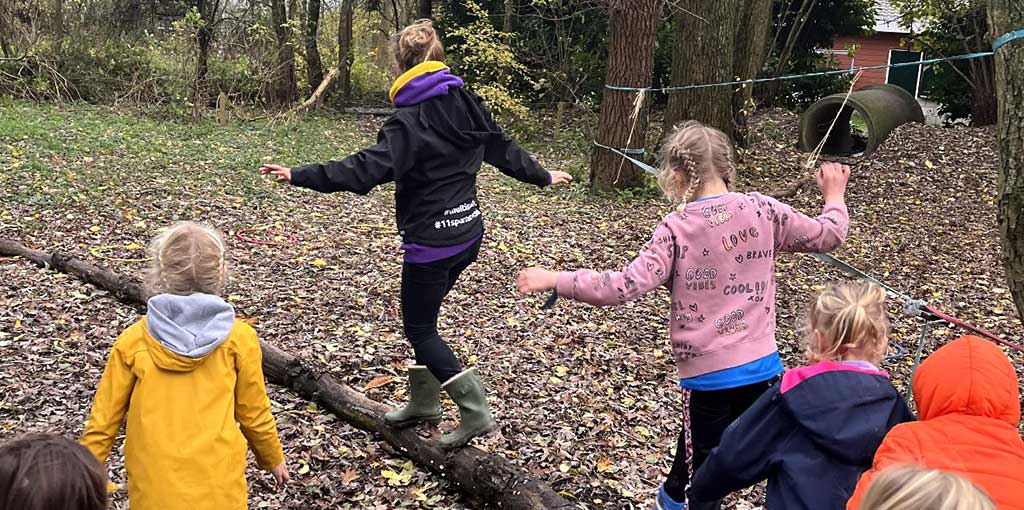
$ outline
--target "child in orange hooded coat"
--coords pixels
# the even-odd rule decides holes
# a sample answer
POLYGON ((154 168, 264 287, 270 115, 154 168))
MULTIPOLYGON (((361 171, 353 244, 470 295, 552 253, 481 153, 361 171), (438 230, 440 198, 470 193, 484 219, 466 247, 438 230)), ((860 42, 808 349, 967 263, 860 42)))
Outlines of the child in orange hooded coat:
POLYGON ((997 346, 980 338, 967 335, 939 349, 921 364, 913 381, 913 393, 919 408, 920 421, 898 425, 889 432, 875 455, 872 469, 864 474, 847 506, 848 510, 862 510, 861 502, 873 479, 882 470, 892 465, 913 464, 955 473, 969 480, 988 494, 1000 510, 1024 510, 1024 445, 1017 428, 1021 418, 1020 393, 1016 374, 1006 355, 997 346))

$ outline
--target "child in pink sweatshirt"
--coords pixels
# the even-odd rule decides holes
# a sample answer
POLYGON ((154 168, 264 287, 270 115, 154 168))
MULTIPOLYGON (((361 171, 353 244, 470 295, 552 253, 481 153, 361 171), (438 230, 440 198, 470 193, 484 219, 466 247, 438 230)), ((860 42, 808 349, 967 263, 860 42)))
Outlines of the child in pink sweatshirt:
POLYGON ((598 272, 590 270, 555 272, 539 268, 524 269, 518 276, 518 289, 525 293, 555 289, 560 296, 601 306, 620 305, 662 285, 671 293, 670 338, 686 406, 674 464, 655 501, 658 509, 679 510, 685 507, 686 489, 692 475, 719 442, 724 429, 768 389, 783 369, 775 341, 775 304, 774 259, 778 252, 827 252, 839 246, 846 238, 849 222, 844 196, 850 168, 834 163, 823 164, 814 175, 826 202, 821 215, 813 219, 774 199, 758 193, 732 193, 735 171, 731 141, 721 132, 690 120, 673 131, 662 148, 659 185, 669 198, 680 205, 661 222, 650 241, 634 261, 621 271, 598 272))

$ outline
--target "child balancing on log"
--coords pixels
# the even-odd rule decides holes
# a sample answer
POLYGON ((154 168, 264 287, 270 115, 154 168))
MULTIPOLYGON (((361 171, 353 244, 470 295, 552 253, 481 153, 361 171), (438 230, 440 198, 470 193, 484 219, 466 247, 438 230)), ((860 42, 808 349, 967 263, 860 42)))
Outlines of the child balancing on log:
POLYGON ((408 369, 410 402, 404 408, 387 413, 384 419, 393 426, 410 426, 420 422, 440 420, 440 392, 443 388, 460 409, 459 428, 441 437, 440 446, 446 449, 458 448, 495 427, 480 376, 475 368, 464 369, 448 344, 438 335, 437 322, 441 304, 463 271, 476 260, 485 230, 477 200, 476 179, 484 161, 517 180, 541 187, 571 182, 570 174, 544 169, 497 125, 480 98, 463 87, 463 80, 451 73, 444 63, 445 51, 429 20, 421 20, 403 29, 392 41, 391 52, 399 75, 389 93, 398 111, 383 124, 376 144, 342 160, 291 168, 268 164, 260 172, 274 175, 279 181, 325 193, 344 191, 367 195, 375 186, 394 181, 397 222, 404 252, 401 288, 403 331, 413 347, 416 363, 408 369))
POLYGON ((525 293, 557 290, 558 295, 599 306, 620 305, 664 285, 670 291, 670 339, 681 387, 684 391, 684 423, 671 471, 657 494, 657 509, 674 510, 683 508, 690 477, 718 444, 725 428, 769 388, 783 369, 775 341, 775 305, 774 258, 779 251, 804 252, 829 251, 839 246, 847 235, 849 220, 844 198, 850 168, 827 162, 816 171, 816 179, 826 202, 822 214, 815 219, 805 216, 784 203, 757 193, 733 193, 735 176, 734 153, 730 139, 720 131, 689 120, 669 135, 662 148, 659 186, 678 206, 658 225, 650 242, 624 270, 603 272, 588 270, 561 273, 539 268, 526 269, 518 275, 518 288, 525 293))

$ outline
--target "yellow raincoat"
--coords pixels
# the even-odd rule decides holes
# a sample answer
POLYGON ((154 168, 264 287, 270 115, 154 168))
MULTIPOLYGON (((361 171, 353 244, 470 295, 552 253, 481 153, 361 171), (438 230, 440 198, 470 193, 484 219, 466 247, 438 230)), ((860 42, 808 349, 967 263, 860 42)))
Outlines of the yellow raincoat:
POLYGON ((128 475, 128 492, 131 510, 230 510, 247 508, 247 488, 245 475, 248 442, 261 469, 270 469, 283 462, 284 458, 264 381, 261 350, 254 329, 237 319, 225 341, 212 352, 201 358, 188 358, 166 349, 148 333, 145 317, 124 331, 114 345, 99 386, 81 443, 105 464, 126 413, 125 463, 128 475))

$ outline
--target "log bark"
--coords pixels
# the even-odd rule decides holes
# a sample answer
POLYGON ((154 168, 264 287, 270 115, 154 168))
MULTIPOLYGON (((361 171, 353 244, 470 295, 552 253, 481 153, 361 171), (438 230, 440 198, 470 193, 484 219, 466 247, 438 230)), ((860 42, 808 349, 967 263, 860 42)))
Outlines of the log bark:
MULTIPOLYGON (((998 102, 997 119, 997 136, 999 151, 998 207, 997 216, 1003 245, 1004 263, 1008 283, 1019 317, 1024 322, 1024 41, 1016 40, 1003 45, 995 54, 995 89, 998 102)), ((1018 0, 990 0, 988 13, 991 32, 996 36, 1024 27, 1024 5, 1018 0)))
MULTIPOLYGON (((661 0, 631 0, 614 3, 609 9, 609 49, 606 84, 635 87, 650 87, 652 83, 657 24, 660 18, 661 0)), ((597 140, 601 144, 619 149, 623 148, 644 149, 647 130, 647 108, 642 109, 637 117, 633 119, 635 92, 604 89, 597 140)), ((601 147, 595 147, 592 154, 591 167, 591 188, 595 191, 638 187, 643 183, 642 171, 619 156, 601 147)))
MULTIPOLYGON (((388 426, 382 419, 388 407, 337 381, 308 363, 262 340, 264 374, 269 382, 291 390, 308 399, 355 427, 375 434, 421 466, 456 483, 470 499, 495 505, 501 508, 530 510, 574 508, 571 504, 542 481, 532 478, 500 456, 490 454, 474 447, 465 447, 453 452, 445 452, 435 447, 437 438, 422 438, 415 428, 398 429, 388 426)), ((143 287, 133 280, 85 261, 59 253, 50 253, 31 249, 15 241, 0 238, 0 256, 20 257, 44 268, 49 268, 71 275, 110 293, 123 302, 144 310, 147 296, 143 287)))
MULTIPOLYGON (((674 14, 675 34, 671 80, 671 87, 695 84, 728 82, 733 80, 734 58, 734 35, 735 19, 743 5, 743 0, 723 0, 711 2, 703 0, 681 0, 674 14)), ((670 132, 675 125, 684 120, 692 119, 720 130, 729 136, 733 136, 733 91, 731 87, 709 87, 669 93, 669 100, 664 121, 665 131, 670 132)))

